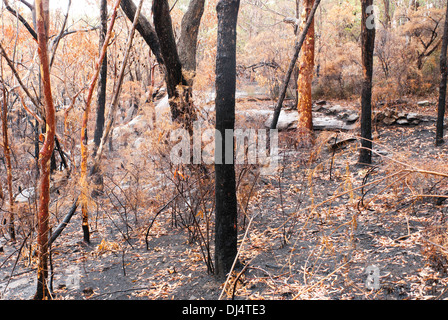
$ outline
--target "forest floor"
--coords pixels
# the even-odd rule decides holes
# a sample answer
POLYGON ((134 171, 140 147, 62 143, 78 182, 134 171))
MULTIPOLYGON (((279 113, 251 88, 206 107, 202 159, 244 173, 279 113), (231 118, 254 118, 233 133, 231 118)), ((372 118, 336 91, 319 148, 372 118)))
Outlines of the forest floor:
MULTIPOLYGON (((223 293, 224 298, 253 299, 448 299, 448 242, 446 218, 448 214, 448 201, 437 203, 437 196, 448 194, 448 179, 436 173, 447 174, 448 146, 434 147, 435 122, 427 121, 416 125, 375 127, 373 168, 357 166, 358 143, 354 140, 334 150, 328 147, 337 134, 339 140, 355 135, 358 129, 343 133, 317 131, 314 149, 296 149, 291 142, 294 137, 294 130, 281 132, 279 144, 282 158, 278 172, 273 176, 251 175, 258 178, 250 188, 249 204, 239 220, 240 232, 240 262, 223 293), (372 289, 366 284, 367 270, 378 270, 379 288, 372 289), (251 221, 246 238, 243 234, 251 221)), ((103 210, 97 206, 96 212, 91 212, 91 245, 81 242, 81 215, 76 215, 52 247, 51 272, 53 291, 56 299, 218 299, 223 290, 224 279, 216 279, 207 269, 198 239, 191 239, 191 232, 175 223, 171 207, 154 216, 155 209, 141 208, 145 212, 135 220, 131 211, 103 210), (152 220, 151 228, 146 245, 145 233, 152 220), (125 227, 123 217, 129 220, 125 227)), ((13 244, 3 240, 0 255, 0 298, 5 299, 28 299, 34 294, 36 273, 33 246, 23 246, 23 239, 13 244)), ((161 208, 168 198, 159 199, 154 205, 161 208)), ((418 110, 413 111, 429 115, 430 108, 418 110)), ((116 151, 110 163, 121 158, 116 151)), ((114 164, 109 170, 119 170, 119 165, 114 164)), ((210 245, 213 253, 213 239, 206 239, 210 245)))

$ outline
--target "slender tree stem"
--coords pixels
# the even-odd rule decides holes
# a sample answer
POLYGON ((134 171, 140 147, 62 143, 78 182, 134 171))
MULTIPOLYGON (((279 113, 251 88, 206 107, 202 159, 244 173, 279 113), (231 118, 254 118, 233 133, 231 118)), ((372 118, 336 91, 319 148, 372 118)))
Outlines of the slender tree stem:
POLYGON ((140 14, 142 6, 143 0, 140 0, 140 2, 136 12, 131 30, 128 38, 126 51, 124 56, 119 75, 114 91, 114 94, 109 109, 107 119, 99 146, 94 160, 94 164, 89 174, 91 176, 98 172, 100 160, 107 140, 111 131, 113 123, 114 123, 116 110, 118 105, 118 100, 120 96, 121 88, 123 80, 128 59, 132 45, 134 35, 140 14))
POLYGON ((39 197, 38 218, 38 237, 37 241, 38 245, 38 280, 36 293, 34 299, 38 300, 51 299, 51 295, 48 288, 47 277, 48 279, 48 265, 49 215, 50 187, 50 162, 54 147, 56 123, 55 114, 55 109, 52 96, 47 42, 48 38, 47 33, 47 28, 49 24, 49 0, 35 0, 37 29, 40 64, 46 119, 46 132, 44 136, 44 143, 39 153, 40 179, 39 187, 40 193, 39 197))
POLYGON ((440 65, 441 79, 439 89, 438 114, 437 118, 436 133, 436 146, 443 144, 444 122, 444 118, 446 106, 446 100, 447 80, 448 76, 447 59, 448 33, 448 4, 445 17, 444 30, 442 41, 442 45, 440 57, 440 65))
POLYGON ((88 148, 87 127, 94 89, 99 75, 100 67, 107 51, 107 47, 112 34, 113 27, 117 16, 119 4, 121 0, 117 0, 115 3, 110 23, 98 61, 95 66, 94 74, 91 79, 85 108, 82 119, 81 136, 81 168, 80 185, 82 189, 80 197, 82 216, 82 222, 83 238, 86 243, 90 243, 90 235, 88 221, 88 214, 87 201, 88 197, 87 172, 88 148))

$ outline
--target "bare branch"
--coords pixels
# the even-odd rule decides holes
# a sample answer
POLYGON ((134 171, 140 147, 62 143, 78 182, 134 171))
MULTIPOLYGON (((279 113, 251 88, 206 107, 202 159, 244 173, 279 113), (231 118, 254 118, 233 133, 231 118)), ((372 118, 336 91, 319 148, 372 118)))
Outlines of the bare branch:
POLYGON ((24 0, 20 0, 20 2, 24 4, 32 11, 34 10, 34 5, 30 4, 29 2, 24 0))
POLYGON ((40 107, 41 103, 33 97, 29 91, 23 83, 17 71, 14 66, 13 62, 10 60, 3 47, 0 42, 0 54, 4 57, 7 62, 8 65, 11 69, 14 75, 22 88, 26 94, 30 99, 34 105, 38 108, 40 107))
MULTIPOLYGON (((3 0, 6 9, 15 16, 17 17, 17 18, 25 27, 36 41, 37 41, 37 34, 35 31, 29 24, 26 20, 26 19, 10 6, 8 0, 3 0)), ((32 10, 34 9, 33 5, 32 7, 31 5, 32 10)))
POLYGON ((61 39, 64 32, 65 27, 68 19, 68 16, 71 4, 71 0, 69 0, 66 15, 65 13, 64 21, 59 34, 52 42, 52 46, 51 46, 53 50, 50 62, 50 70, 52 66, 54 61, 55 55, 59 42, 61 39))

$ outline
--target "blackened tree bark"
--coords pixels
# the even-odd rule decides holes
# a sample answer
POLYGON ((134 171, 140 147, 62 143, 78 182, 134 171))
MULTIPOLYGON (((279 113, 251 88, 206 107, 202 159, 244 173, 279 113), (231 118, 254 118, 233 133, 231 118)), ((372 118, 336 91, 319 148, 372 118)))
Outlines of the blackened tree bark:
POLYGON ((375 28, 373 23, 368 25, 367 20, 369 13, 373 15, 373 12, 367 12, 369 7, 373 5, 373 0, 362 0, 361 42, 362 46, 362 58, 363 78, 361 92, 361 145, 358 163, 362 165, 369 165, 372 161, 372 128, 371 124, 372 120, 371 110, 372 88, 373 62, 373 56, 375 40, 375 28))
POLYGON ((440 60, 440 65, 441 79, 439 87, 438 115, 437 119, 436 134, 436 145, 438 146, 444 143, 443 136, 444 118, 446 105, 446 101, 447 79, 448 75, 447 60, 448 33, 448 7, 447 5, 445 20, 440 60))
POLYGON ((180 38, 178 43, 179 55, 182 66, 186 72, 187 80, 191 86, 195 75, 196 66, 197 41, 199 30, 199 28, 204 9, 205 0, 191 0, 187 11, 182 18, 180 38))
MULTIPOLYGON (((154 18, 154 28, 144 16, 140 15, 136 29, 150 47, 156 58, 160 66, 164 69, 168 95, 170 100, 170 106, 172 119, 183 123, 187 129, 192 130, 192 123, 196 118, 196 113, 192 101, 192 91, 191 87, 194 78, 196 67, 196 59, 197 37, 200 23, 204 9, 205 0, 191 0, 187 11, 182 20, 181 35, 178 46, 175 40, 170 14, 170 9, 167 0, 154 0, 152 10, 154 18)), ((136 7, 132 0, 121 0, 121 7, 128 18, 132 21, 135 15, 136 7)))
MULTIPOLYGON (((94 156, 96 153, 96 151, 100 144, 104 126, 105 118, 106 91, 107 79, 107 52, 102 62, 99 73, 98 87, 97 100, 97 106, 96 125, 94 135, 94 156)), ((100 52, 103 46, 107 31, 107 0, 101 0, 100 5, 100 14, 101 26, 99 44, 100 52)))
POLYGON ((222 139, 215 139, 215 150, 222 150, 221 154, 215 151, 215 197, 216 201, 215 218, 215 275, 222 276, 229 272, 237 253, 237 205, 234 160, 234 145, 233 132, 235 121, 236 60, 236 27, 240 0, 220 0, 217 5, 218 25, 217 53, 216 64, 216 98, 215 102, 216 108, 216 131, 221 133, 222 139), (226 137, 226 130, 231 130, 232 135, 226 137))
MULTIPOLYGON (((138 31, 150 48, 157 60, 160 65, 163 65, 164 63, 161 52, 159 40, 157 36, 156 32, 153 27, 147 19, 141 14, 138 18, 138 22, 136 26, 136 30, 138 31)), ((136 5, 134 4, 132 0, 122 0, 120 4, 121 8, 126 15, 130 21, 134 21, 134 19, 137 9, 136 5)))
POLYGON ((182 64, 179 57, 171 20, 169 4, 167 0, 154 0, 152 8, 154 19, 154 25, 159 41, 162 55, 165 65, 166 72, 165 77, 171 112, 172 119, 180 122, 192 133, 193 123, 196 118, 195 110, 192 101, 192 92, 188 82, 184 76, 182 70, 182 64))

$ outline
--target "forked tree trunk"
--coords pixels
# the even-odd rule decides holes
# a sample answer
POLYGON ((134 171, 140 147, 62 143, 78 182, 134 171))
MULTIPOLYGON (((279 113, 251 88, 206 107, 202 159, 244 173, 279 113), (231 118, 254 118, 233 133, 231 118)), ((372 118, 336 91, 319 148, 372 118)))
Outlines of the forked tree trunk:
POLYGON ((39 189, 38 224, 38 234, 37 238, 38 250, 37 289, 34 298, 38 300, 47 299, 51 298, 47 283, 48 269, 48 254, 49 226, 50 176, 50 162, 54 147, 55 131, 56 126, 55 113, 51 89, 47 41, 47 32, 49 24, 49 0, 35 0, 36 18, 40 64, 46 120, 47 131, 46 130, 44 143, 39 153, 40 176, 39 189))
MULTIPOLYGON (((314 49, 315 45, 314 34, 314 19, 313 19, 307 33, 299 59, 299 74, 297 83, 298 93, 298 102, 297 106, 298 110, 298 122, 297 127, 299 144, 309 145, 311 142, 313 126, 312 117, 312 84, 314 64, 314 49)), ((313 6, 315 0, 303 0, 303 9, 301 19, 301 24, 300 31, 302 31, 313 6)))
POLYGON ((443 35, 441 52, 440 59, 440 65, 441 79, 439 87, 438 115, 437 119, 436 136, 436 146, 443 144, 444 123, 444 119, 446 104, 447 76, 448 78, 447 57, 448 35, 448 4, 447 6, 444 27, 444 31, 443 35))
POLYGON ((181 123, 191 134, 193 129, 193 123, 196 119, 196 113, 192 99, 192 89, 182 71, 182 64, 179 57, 171 20, 169 4, 167 0, 154 0, 152 8, 155 29, 159 40, 162 56, 164 61, 166 70, 165 77, 167 88, 172 119, 181 123))
POLYGON ((189 85, 192 86, 194 77, 195 77, 196 65, 197 41, 201 19, 204 11, 205 0, 191 0, 187 11, 182 18, 181 27, 181 31, 178 44, 179 54, 180 59, 184 72, 186 78, 189 85))
MULTIPOLYGON (((196 68, 196 55, 197 35, 204 8, 204 0, 191 0, 187 11, 182 22, 181 34, 179 42, 179 52, 176 43, 173 30, 168 1, 164 0, 154 0, 152 8, 154 20, 154 28, 144 16, 140 15, 137 22, 136 29, 144 39, 151 49, 159 64, 164 69, 172 120, 182 123, 184 127, 191 131, 193 126, 192 124, 196 117, 196 112, 193 105, 191 84, 194 77, 194 72, 196 68)), ((121 7, 125 13, 129 20, 133 21, 137 10, 135 5, 132 0, 122 0, 121 7)))
POLYGON ((372 110, 371 106, 372 94, 373 57, 375 38, 375 26, 371 23, 368 24, 367 20, 373 12, 367 12, 368 7, 373 5, 373 0, 362 0, 362 10, 361 33, 362 57, 363 78, 361 92, 361 145, 358 163, 362 165, 367 165, 371 164, 372 160, 372 110))
POLYGON ((236 78, 236 26, 240 0, 220 0, 217 5, 218 25, 217 53, 216 62, 216 97, 215 101, 216 109, 216 129, 221 135, 223 139, 215 139, 215 197, 216 201, 215 218, 215 275, 224 277, 230 270, 237 253, 237 205, 234 160, 234 142, 233 135, 226 136, 226 130, 231 129, 233 134, 235 122, 235 100, 236 78))
MULTIPOLYGON (((12 241, 15 241, 14 213, 14 199, 12 187, 12 172, 10 150, 9 139, 8 135, 7 114, 7 96, 6 89, 2 82, 2 99, 3 97, 2 106, 2 120, 3 142, 4 158, 5 158, 7 174, 7 184, 9 196, 9 234, 12 241)), ((3 76, 2 81, 3 83, 3 76)))

